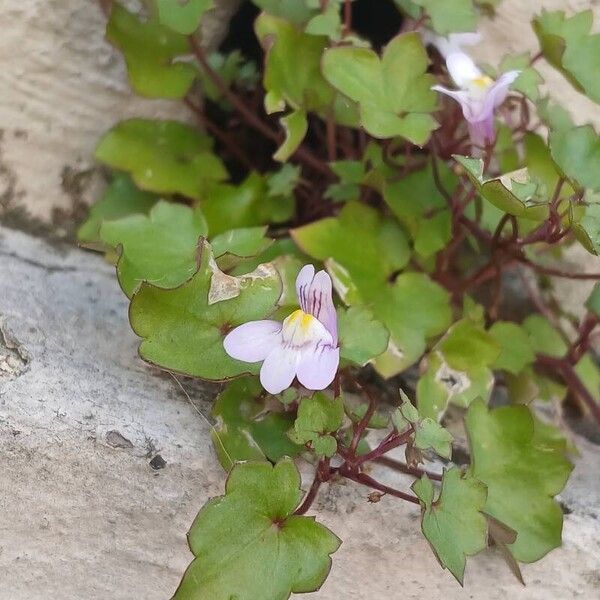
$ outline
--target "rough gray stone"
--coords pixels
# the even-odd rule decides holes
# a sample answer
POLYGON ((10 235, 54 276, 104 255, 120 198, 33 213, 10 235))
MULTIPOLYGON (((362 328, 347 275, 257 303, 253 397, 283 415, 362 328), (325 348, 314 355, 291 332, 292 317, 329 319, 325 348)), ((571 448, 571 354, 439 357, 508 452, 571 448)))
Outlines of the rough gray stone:
MULTIPOLYGON (((210 497, 222 493, 224 475, 216 461, 210 443, 208 420, 210 389, 183 381, 189 400, 172 378, 146 367, 136 355, 137 342, 126 321, 127 302, 117 287, 112 267, 97 256, 74 249, 56 248, 22 233, 0 228, 0 314, 3 330, 27 357, 27 367, 9 381, 0 379, 0 455, 4 458, 0 492, 0 600, 52 599, 57 600, 132 600, 163 600, 170 597, 191 557, 184 536, 200 506, 210 497), (158 452, 166 461, 164 468, 155 472, 149 463, 158 452), (116 432, 133 446, 125 449, 114 442, 116 432)), ((569 513, 565 516, 564 545, 536 564, 522 568, 528 588, 515 581, 498 552, 491 551, 469 560, 464 591, 439 566, 419 530, 419 509, 387 496, 374 504, 367 501, 369 489, 343 483, 325 485, 314 508, 318 518, 343 539, 328 580, 318 593, 306 597, 321 600, 357 600, 445 598, 452 600, 560 600, 597 598, 600 567, 600 448, 578 438, 580 456, 570 484, 561 497, 569 513)), ((411 479, 394 473, 385 475, 376 467, 376 476, 406 490, 411 479)))

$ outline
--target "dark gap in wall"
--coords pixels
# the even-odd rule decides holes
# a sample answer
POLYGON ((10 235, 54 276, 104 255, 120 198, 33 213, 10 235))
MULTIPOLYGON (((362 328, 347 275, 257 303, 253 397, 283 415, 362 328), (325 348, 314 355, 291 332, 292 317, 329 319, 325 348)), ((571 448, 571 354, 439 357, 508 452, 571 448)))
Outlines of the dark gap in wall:
POLYGON ((394 0, 355 0, 352 4, 352 26, 354 31, 364 38, 370 41, 374 49, 378 51, 400 32, 404 20, 403 16, 393 1, 394 0))

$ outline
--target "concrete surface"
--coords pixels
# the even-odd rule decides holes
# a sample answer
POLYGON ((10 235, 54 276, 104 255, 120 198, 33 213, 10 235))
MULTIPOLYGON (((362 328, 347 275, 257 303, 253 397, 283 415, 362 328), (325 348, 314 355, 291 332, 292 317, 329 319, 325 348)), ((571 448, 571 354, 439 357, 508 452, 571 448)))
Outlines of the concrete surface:
MULTIPOLYGON (((221 494, 224 476, 211 450, 208 421, 210 389, 184 381, 190 401, 171 378, 145 366, 136 355, 137 341, 126 320, 127 303, 117 286, 112 268, 97 256, 78 250, 48 245, 44 240, 0 227, 0 455, 3 459, 0 489, 0 600, 132 600, 167 600, 191 557, 184 536, 196 513, 209 496, 221 494), (150 464, 158 453, 167 464, 157 471, 150 464)), ((464 591, 439 567, 420 532, 418 509, 390 497, 371 505, 365 500, 369 490, 352 484, 325 486, 316 505, 318 517, 345 541, 334 559, 332 574, 320 592, 309 597, 321 600, 404 598, 563 600, 596 598, 600 583, 600 448, 580 439, 581 458, 562 500, 571 512, 565 518, 564 546, 536 564, 524 567, 527 589, 514 580, 498 554, 491 551, 470 561, 464 591)), ((410 480, 391 473, 387 481, 406 487, 410 480)))

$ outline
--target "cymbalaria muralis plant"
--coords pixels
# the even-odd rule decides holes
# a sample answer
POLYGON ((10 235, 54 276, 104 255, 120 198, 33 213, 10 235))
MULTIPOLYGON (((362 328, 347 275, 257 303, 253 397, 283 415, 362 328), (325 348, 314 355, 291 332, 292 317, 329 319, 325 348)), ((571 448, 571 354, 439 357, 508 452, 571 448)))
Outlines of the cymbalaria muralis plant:
POLYGON ((111 171, 111 183, 79 231, 80 243, 106 253, 130 302, 129 314, 143 360, 172 373, 224 383, 212 409, 214 448, 228 476, 223 496, 207 501, 188 533, 194 558, 175 593, 175 599, 276 600, 317 589, 325 580, 340 539, 309 514, 324 482, 331 486, 344 479, 367 490, 372 501, 413 503, 415 520, 440 563, 462 584, 467 557, 497 544, 517 577, 520 563, 537 561, 561 543, 562 513, 556 498, 570 474, 568 432, 560 418, 565 405, 600 423, 600 372, 593 348, 600 312, 600 287, 597 283, 579 318, 564 308, 552 285, 559 279, 594 280, 600 276, 560 266, 564 252, 580 243, 590 254, 600 254, 600 139, 591 125, 576 126, 565 109, 543 95, 537 61, 548 61, 578 90, 600 103, 600 34, 591 34, 592 13, 542 12, 532 23, 541 51, 501 57, 495 65, 477 64, 471 53, 479 18, 493 18, 494 0, 395 0, 398 29, 384 41, 361 25, 356 8, 362 0, 253 0, 247 29, 256 43, 236 46, 235 34, 219 51, 207 51, 200 32, 213 0, 146 0, 138 9, 104 0, 108 40, 123 54, 131 87, 143 97, 178 100, 190 109, 187 122, 136 118, 117 123, 99 142, 95 158, 111 171), (298 464, 315 476, 302 487, 298 464))

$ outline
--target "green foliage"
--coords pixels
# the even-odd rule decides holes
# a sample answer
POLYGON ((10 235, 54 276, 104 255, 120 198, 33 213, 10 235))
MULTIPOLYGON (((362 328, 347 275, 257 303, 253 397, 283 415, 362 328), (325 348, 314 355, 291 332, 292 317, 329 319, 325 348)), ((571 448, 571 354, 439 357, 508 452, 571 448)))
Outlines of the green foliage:
POLYGON ((100 229, 102 222, 120 219, 124 217, 136 214, 147 214, 159 198, 154 194, 139 190, 133 183, 130 177, 124 174, 116 174, 104 193, 101 199, 92 206, 86 220, 80 227, 77 234, 78 240, 85 243, 100 242, 100 229))
POLYGON ((96 159, 112 168, 127 172, 141 189, 161 194, 181 194, 189 198, 200 199, 210 184, 226 179, 227 173, 221 160, 212 153, 212 139, 191 126, 174 121, 162 121, 142 119, 131 119, 120 123, 103 136, 96 149, 96 159))
POLYGON ((483 178, 483 161, 479 159, 468 158, 460 156, 455 156, 456 160, 465 168, 470 179, 480 194, 493 205, 502 211, 515 216, 538 221, 546 220, 548 213, 547 198, 541 198, 536 195, 537 185, 532 180, 526 168, 505 175, 501 177, 487 180, 483 178))
POLYGON ((264 225, 272 222, 277 223, 287 220, 293 214, 294 206, 294 199, 290 189, 282 193, 277 188, 273 189, 271 183, 275 174, 268 178, 264 177, 257 173, 251 172, 242 183, 237 185, 219 184, 212 187, 201 203, 202 209, 208 222, 211 235, 219 234, 234 228, 243 228, 264 225))
MULTIPOLYGON (((397 218, 402 222, 413 239, 415 251, 422 257, 426 258, 436 253, 447 245, 451 237, 451 216, 447 202, 439 190, 434 179, 432 165, 427 166, 385 186, 384 198, 397 218)), ((458 179, 443 162, 437 166, 441 184, 451 193, 454 189, 458 179)))
POLYGON ((557 11, 549 12, 544 10, 532 23, 534 29, 545 57, 555 68, 559 69, 576 88, 586 94, 593 100, 600 103, 600 85, 597 74, 600 70, 600 34, 589 34, 593 24, 593 11, 589 10, 578 13, 568 19, 563 11, 557 11))
POLYGON ((516 375, 521 372, 524 368, 532 364, 535 359, 535 355, 530 338, 526 330, 522 327, 515 323, 503 321, 496 321, 490 329, 489 333, 502 350, 492 366, 495 369, 499 369, 507 371, 516 375))
MULTIPOLYGON (((541 78, 529 53, 505 56, 495 65, 479 65, 491 78, 510 70, 520 71, 505 102, 473 125, 473 113, 493 105, 488 78, 475 78, 457 90, 463 107, 450 99, 437 106, 434 84, 448 85, 442 36, 476 30, 478 14, 492 15, 495 0, 395 0, 410 21, 382 50, 377 39, 363 39, 357 9, 343 0, 253 0, 261 12, 252 25, 264 56, 244 56, 247 40, 228 39, 222 52, 205 48, 203 17, 215 0, 144 0, 138 15, 114 2, 106 37, 123 53, 132 87, 142 96, 175 99, 191 108, 188 122, 138 118, 118 123, 100 139, 95 158, 111 171, 111 183, 77 234, 87 248, 105 251, 130 302, 130 322, 140 339, 140 358, 165 370, 212 381, 226 381, 212 408, 214 449, 229 477, 225 494, 203 507, 188 537, 195 557, 174 597, 178 599, 279 600, 320 587, 340 540, 306 514, 324 482, 332 486, 344 478, 422 505, 422 530, 440 562, 462 584, 467 559, 493 540, 518 578, 518 561, 533 562, 560 543, 562 516, 555 499, 572 469, 564 454, 572 449, 559 430, 534 415, 540 402, 579 402, 585 416, 594 417, 600 391, 600 367, 591 349, 600 302, 598 285, 587 301, 585 317, 564 304, 554 285, 566 247, 576 239, 591 253, 600 254, 600 142, 592 125, 576 126, 565 108, 541 97, 541 78), (465 414, 472 462, 466 473, 450 464, 438 491, 425 463, 436 457, 451 462, 453 439, 465 414), (368 465, 399 445, 406 463, 397 468, 415 476, 414 497, 376 481, 385 459, 372 471, 368 465), (224 338, 239 325, 272 318, 271 334, 250 328, 236 355, 270 358, 250 364, 233 358, 224 351, 224 338), (296 456, 315 468, 314 481, 302 503, 296 456), (327 272, 297 290, 297 274, 308 263, 327 272), (278 376, 292 385, 274 396, 261 385, 278 376), (401 384, 416 402, 414 406, 402 390, 398 407, 389 388, 401 384), (529 272, 523 285, 513 274, 523 268, 529 272), (285 319, 299 308, 315 314, 285 319), (339 343, 339 358, 323 326, 339 343), (488 140, 482 144, 478 130, 484 127, 488 140), (533 302, 523 303, 524 286, 533 302)), ((544 13, 533 22, 545 57, 593 100, 599 101, 599 34, 591 33, 591 11, 567 19, 562 12, 544 13)), ((75 197, 83 194, 86 174, 65 170, 63 185, 75 197)))
POLYGON ((120 285, 130 298, 142 282, 146 281, 160 288, 174 288, 190 278, 196 270, 199 238, 207 235, 207 225, 202 214, 185 206, 169 203, 161 200, 153 207, 148 215, 136 214, 103 223, 100 230, 100 237, 107 244, 115 248, 121 248, 121 255, 117 267, 117 272, 120 285))
POLYGON ((517 55, 508 55, 504 57, 500 63, 498 70, 501 73, 507 72, 511 70, 520 70, 519 75, 512 85, 510 89, 520 92, 533 102, 540 100, 540 93, 539 86, 545 81, 540 74, 531 64, 531 58, 528 52, 517 55))
POLYGON ((488 495, 484 512, 491 515, 517 532, 517 540, 507 547, 513 556, 521 562, 534 562, 560 544, 562 525, 562 510, 554 498, 564 487, 572 467, 560 449, 543 444, 536 436, 533 417, 527 406, 511 406, 490 410, 479 400, 471 405, 465 421, 470 442, 472 462, 470 473, 488 486, 488 495))
POLYGON ((293 414, 281 412, 269 411, 261 400, 265 393, 257 379, 250 377, 246 377, 228 383, 226 388, 219 395, 212 409, 212 415, 217 421, 211 433, 214 447, 220 462, 224 469, 229 471, 236 462, 252 460, 269 460, 274 463, 285 456, 296 456, 302 448, 291 441, 286 433, 294 423, 293 414))
POLYGON ((324 582, 331 565, 330 555, 338 549, 341 541, 326 528, 308 517, 293 515, 301 496, 299 472, 289 459, 283 459, 273 467, 269 463, 251 462, 235 465, 228 478, 224 496, 210 500, 199 512, 188 535, 190 548, 196 557, 187 570, 173 600, 198 600, 206 598, 213 600, 253 600, 260 598, 267 600, 286 600, 292 594, 314 591, 324 582))
POLYGON ((400 274, 391 282, 394 274, 406 266, 410 254, 405 235, 400 227, 391 221, 382 219, 376 211, 358 203, 348 203, 337 218, 328 218, 292 231, 293 238, 303 251, 314 258, 324 261, 339 295, 347 305, 364 304, 369 306, 375 318, 386 326, 390 334, 390 341, 387 352, 375 361, 376 368, 385 376, 390 376, 402 370, 414 362, 424 351, 426 338, 440 333, 449 325, 450 313, 447 293, 424 274, 408 272, 400 274))
POLYGON ((421 501, 422 511, 422 531, 443 568, 448 568, 462 586, 467 556, 475 555, 487 546, 487 522, 483 513, 487 495, 486 486, 480 481, 467 475, 463 475, 458 467, 454 467, 444 473, 441 491, 438 498, 434 501, 434 487, 426 475, 414 483, 412 488, 421 501))
POLYGON ((420 414, 438 420, 442 417, 449 403, 467 408, 476 398, 489 398, 493 384, 493 373, 491 368, 501 354, 501 348, 490 332, 486 332, 480 324, 470 319, 464 319, 454 324, 426 358, 426 370, 419 380, 417 387, 417 400, 420 414))
MULTIPOLYGON (((107 39, 123 52, 127 67, 130 82, 135 91, 143 96, 165 98, 182 98, 189 90, 197 74, 196 67, 186 62, 177 62, 173 59, 189 53, 189 46, 186 37, 155 21, 144 22, 117 3, 114 3, 106 33, 107 39)), ((176 4, 175 0, 171 0, 171 4, 176 4)))
POLYGON ((378 138, 401 136, 418 145, 423 145, 437 124, 430 114, 436 107, 436 94, 430 89, 434 82, 433 77, 427 73, 428 58, 418 35, 413 33, 396 36, 387 46, 381 59, 371 49, 348 46, 328 49, 323 56, 323 72, 328 81, 337 89, 359 105, 361 125, 372 135, 378 138))
POLYGON ((272 265, 264 265, 252 273, 238 278, 226 275, 220 271, 214 262, 210 245, 204 240, 199 246, 198 270, 189 280, 179 287, 171 290, 165 290, 145 282, 131 300, 130 319, 133 330, 143 339, 138 352, 143 359, 165 369, 196 377, 219 380, 249 372, 257 373, 257 366, 231 359, 223 349, 223 339, 231 329, 248 321, 265 318, 273 311, 281 293, 281 280, 272 265))
POLYGON ((444 35, 454 32, 462 32, 473 31, 476 26, 476 13, 473 4, 473 0, 409 0, 414 4, 422 8, 430 19, 432 28, 439 34, 444 35))
POLYGON ((290 437, 296 444, 308 444, 316 455, 330 457, 334 455, 337 449, 337 442, 334 436, 330 435, 341 427, 344 415, 344 406, 341 398, 332 399, 324 393, 316 392, 312 397, 303 399, 299 406, 294 428, 290 433, 290 437))
POLYGON ((347 310, 339 309, 338 314, 338 329, 340 345, 340 353, 341 357, 361 366, 365 365, 372 359, 383 353, 387 348, 390 334, 383 324, 376 320, 368 309, 360 305, 351 307, 347 310))
POLYGON ((214 7, 214 0, 186 0, 184 3, 178 0, 155 0, 158 11, 158 16, 160 23, 181 34, 188 35, 193 33, 198 27, 201 18, 206 11, 214 7))
POLYGON ((587 126, 576 127, 551 131, 549 141, 553 158, 559 166, 568 176, 572 177, 583 186, 596 190, 600 190, 600 139, 592 126, 587 126))

